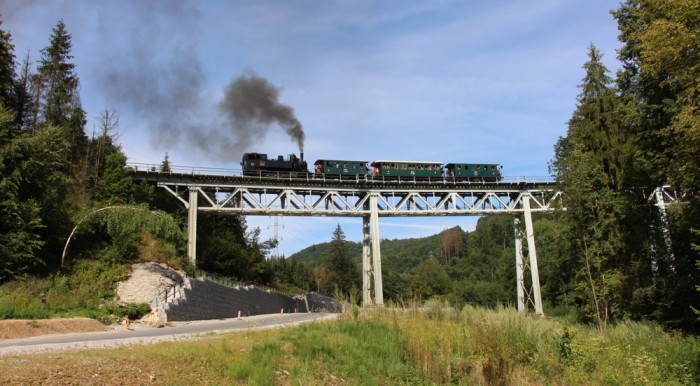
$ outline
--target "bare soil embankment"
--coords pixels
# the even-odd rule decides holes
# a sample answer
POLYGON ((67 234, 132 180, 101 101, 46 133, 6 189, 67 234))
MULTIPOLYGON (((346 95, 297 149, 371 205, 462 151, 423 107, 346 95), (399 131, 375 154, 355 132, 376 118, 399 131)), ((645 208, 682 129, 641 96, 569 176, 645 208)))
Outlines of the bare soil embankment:
POLYGON ((76 317, 77 318, 63 318, 35 320, 0 320, 0 339, 12 339, 25 338, 53 334, 82 333, 88 332, 105 331, 109 330, 110 328, 93 319, 76 317))

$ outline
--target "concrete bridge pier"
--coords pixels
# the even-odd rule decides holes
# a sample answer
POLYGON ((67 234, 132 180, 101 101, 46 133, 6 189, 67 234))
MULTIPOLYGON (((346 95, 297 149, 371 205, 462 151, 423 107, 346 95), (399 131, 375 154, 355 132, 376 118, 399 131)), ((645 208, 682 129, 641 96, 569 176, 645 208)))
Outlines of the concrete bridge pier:
POLYGON ((368 307, 374 305, 383 306, 383 289, 381 265, 381 257, 379 233, 377 194, 370 193, 369 202, 364 205, 364 210, 369 209, 370 214, 363 216, 363 264, 362 268, 363 278, 362 293, 363 299, 362 307, 368 307), (374 299, 372 299, 372 284, 374 284, 374 299))
POLYGON ((188 211, 187 218, 187 228, 188 232, 187 249, 188 258, 189 258, 193 265, 196 265, 196 258, 197 254, 196 245, 197 223, 198 201, 198 189, 195 187, 189 187, 189 199, 186 205, 188 211))
POLYGON ((527 244, 528 256, 527 260, 524 255, 522 242, 523 234, 519 216, 516 216, 514 220, 515 244, 516 270, 516 280, 518 311, 525 312, 529 303, 534 305, 536 314, 543 315, 543 310, 536 249, 530 204, 530 195, 524 195, 522 199, 523 216, 525 224, 525 229, 524 233, 527 244), (525 270, 529 270, 531 277, 531 289, 526 288, 525 275, 525 270))

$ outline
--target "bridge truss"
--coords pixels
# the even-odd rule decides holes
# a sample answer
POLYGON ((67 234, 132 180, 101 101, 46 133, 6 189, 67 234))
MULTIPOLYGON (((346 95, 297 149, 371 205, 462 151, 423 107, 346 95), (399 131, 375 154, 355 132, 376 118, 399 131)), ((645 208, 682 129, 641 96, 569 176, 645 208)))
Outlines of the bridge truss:
POLYGON ((532 213, 550 212, 561 208, 561 194, 550 183, 514 182, 469 183, 452 181, 400 181, 289 179, 166 173, 147 171, 134 171, 133 180, 154 183, 168 192, 186 208, 188 215, 188 256, 194 262, 197 256, 196 243, 197 213, 201 211, 247 215, 363 217, 363 306, 383 305, 383 294, 379 229, 379 217, 448 216, 465 216, 499 214, 514 215, 515 250, 518 308, 522 313, 531 304, 537 314, 543 314, 532 217, 532 213), (529 284, 526 280, 526 273, 530 273, 529 284), (527 244, 526 257, 523 241, 527 244))

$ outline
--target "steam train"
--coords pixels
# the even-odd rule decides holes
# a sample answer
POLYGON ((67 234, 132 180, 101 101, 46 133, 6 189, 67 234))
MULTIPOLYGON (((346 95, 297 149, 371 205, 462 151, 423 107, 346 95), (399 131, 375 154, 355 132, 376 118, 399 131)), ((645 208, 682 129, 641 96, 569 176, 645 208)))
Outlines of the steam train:
POLYGON ((476 182, 496 182, 502 180, 502 166, 498 164, 446 163, 431 161, 408 161, 386 160, 365 161, 334 159, 319 159, 314 162, 313 172, 308 172, 308 166, 303 153, 298 158, 294 153, 284 158, 281 154, 275 159, 268 159, 267 154, 261 153, 244 153, 241 164, 244 176, 259 176, 263 177, 278 176, 296 178, 323 178, 345 180, 373 179, 392 180, 430 180, 435 181, 442 180, 476 182))

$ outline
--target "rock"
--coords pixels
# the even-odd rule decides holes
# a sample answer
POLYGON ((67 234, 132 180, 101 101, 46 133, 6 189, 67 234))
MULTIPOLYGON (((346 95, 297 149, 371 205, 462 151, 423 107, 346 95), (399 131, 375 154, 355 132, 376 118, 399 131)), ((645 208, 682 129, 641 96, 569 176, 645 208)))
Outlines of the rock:
POLYGON ((164 264, 151 262, 146 263, 140 263, 132 265, 132 273, 129 279, 120 283, 117 288, 117 293, 120 303, 150 303, 156 295, 166 289, 171 287, 179 280, 185 277, 184 272, 173 269, 164 264))

